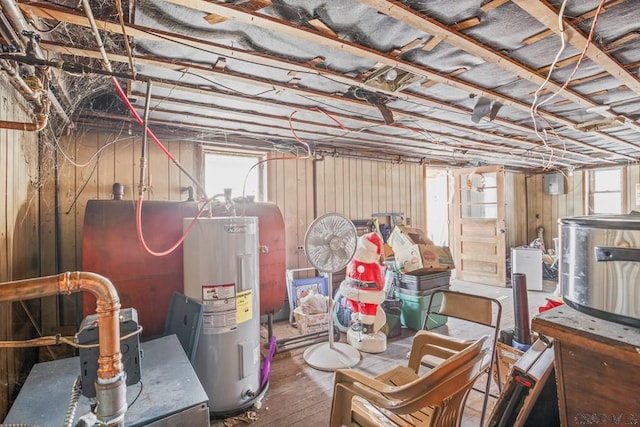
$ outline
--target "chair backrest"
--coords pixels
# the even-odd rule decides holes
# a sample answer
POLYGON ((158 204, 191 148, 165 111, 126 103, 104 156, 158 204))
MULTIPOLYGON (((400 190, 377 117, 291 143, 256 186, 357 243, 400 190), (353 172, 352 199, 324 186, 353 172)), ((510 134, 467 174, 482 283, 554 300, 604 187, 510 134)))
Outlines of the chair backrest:
MULTIPOLYGON (((444 290, 435 292, 431 297, 427 310, 427 319, 430 314, 437 314, 469 321, 491 327, 498 328, 500 320, 502 308, 500 302, 495 299, 483 296, 453 291, 444 290), (440 308, 435 308, 433 301, 441 300, 440 308), (442 295, 441 299, 437 297, 438 293, 442 295)), ((425 319, 425 330, 427 324, 425 319)))
POLYGON ((428 391, 430 400, 437 404, 439 396, 445 398, 447 394, 454 392, 450 387, 457 382, 449 382, 449 380, 460 375, 465 376, 464 372, 472 367, 477 363, 481 363, 485 357, 486 353, 483 349, 487 336, 483 336, 443 362, 431 370, 412 381, 402 386, 395 387, 393 391, 387 394, 387 397, 396 399, 412 401, 418 397, 427 398, 424 392, 428 391))

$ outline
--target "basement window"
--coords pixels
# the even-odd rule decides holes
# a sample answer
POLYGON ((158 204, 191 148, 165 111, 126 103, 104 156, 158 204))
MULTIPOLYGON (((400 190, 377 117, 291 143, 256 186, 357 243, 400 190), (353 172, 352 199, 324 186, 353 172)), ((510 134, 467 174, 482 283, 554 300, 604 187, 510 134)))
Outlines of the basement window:
POLYGON ((265 170, 264 163, 254 166, 264 159, 264 156, 257 154, 238 154, 215 152, 205 152, 204 157, 205 187, 209 197, 221 194, 224 194, 225 190, 230 189, 232 198, 241 197, 253 197, 255 201, 265 201, 265 192, 264 188, 265 182, 265 170))
POLYGON ((623 209, 623 178, 622 169, 617 168, 615 169, 599 169, 588 171, 588 207, 587 211, 589 215, 596 214, 621 214, 623 209))

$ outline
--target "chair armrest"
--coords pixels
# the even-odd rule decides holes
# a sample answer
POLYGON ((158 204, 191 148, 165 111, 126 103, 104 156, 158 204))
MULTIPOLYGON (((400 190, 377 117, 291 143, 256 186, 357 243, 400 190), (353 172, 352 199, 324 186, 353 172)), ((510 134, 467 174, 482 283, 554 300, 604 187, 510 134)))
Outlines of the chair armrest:
POLYGON ((420 362, 425 355, 431 355, 441 359, 446 359, 454 355, 467 347, 474 342, 473 340, 467 341, 458 339, 427 331, 422 330, 417 332, 413 339, 411 350, 409 356, 408 366, 417 373, 420 367, 420 362))

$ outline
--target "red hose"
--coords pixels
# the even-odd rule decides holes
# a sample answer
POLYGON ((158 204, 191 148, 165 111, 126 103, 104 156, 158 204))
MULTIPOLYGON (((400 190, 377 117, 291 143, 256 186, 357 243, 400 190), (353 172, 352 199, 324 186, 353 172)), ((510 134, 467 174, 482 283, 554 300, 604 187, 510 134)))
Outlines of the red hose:
POLYGON ((115 76, 111 76, 111 80, 121 98, 137 121, 141 125, 145 127, 145 129, 148 135, 156 144, 171 160, 175 162, 176 160, 175 158, 159 140, 151 130, 148 126, 144 126, 144 124, 143 120, 137 112, 127 97, 120 85, 115 76))

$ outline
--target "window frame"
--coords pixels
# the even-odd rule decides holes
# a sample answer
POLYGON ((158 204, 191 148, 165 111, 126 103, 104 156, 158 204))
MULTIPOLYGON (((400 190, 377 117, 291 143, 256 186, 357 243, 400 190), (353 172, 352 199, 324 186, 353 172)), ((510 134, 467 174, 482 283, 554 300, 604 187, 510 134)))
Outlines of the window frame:
POLYGON ((596 212, 594 209, 594 195, 599 194, 620 194, 620 209, 619 213, 624 213, 626 209, 627 203, 626 178, 626 167, 608 167, 602 168, 592 169, 585 171, 585 214, 590 215, 607 214, 607 212, 596 212), (611 191, 613 190, 596 191, 595 186, 596 188, 595 182, 596 172, 605 170, 616 170, 619 172, 620 184, 619 190, 611 191))
MULTIPOLYGON (((258 173, 258 194, 255 200, 257 202, 262 202, 267 200, 267 177, 266 162, 263 161, 267 159, 268 154, 264 152, 247 150, 226 150, 218 148, 213 148, 203 147, 202 154, 202 181, 208 193, 209 193, 209 189, 207 187, 207 156, 213 155, 251 158, 255 159, 255 163, 262 162, 258 166, 251 170, 251 174, 258 173)), ((242 194, 232 193, 232 198, 242 197, 242 194)), ((209 198, 215 195, 213 194, 208 194, 209 198)))

